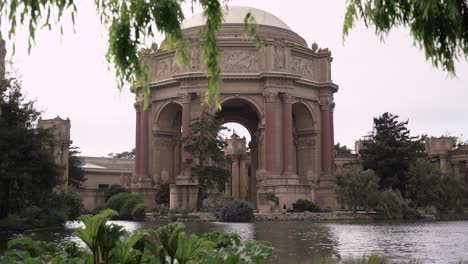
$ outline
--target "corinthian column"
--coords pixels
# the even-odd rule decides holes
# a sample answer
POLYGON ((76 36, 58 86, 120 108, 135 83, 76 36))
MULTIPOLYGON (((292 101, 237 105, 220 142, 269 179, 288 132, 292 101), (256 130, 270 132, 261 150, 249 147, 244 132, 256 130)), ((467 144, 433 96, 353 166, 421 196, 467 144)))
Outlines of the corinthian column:
POLYGON ((271 173, 276 172, 277 164, 276 155, 278 154, 276 140, 276 116, 275 105, 277 97, 277 93, 264 93, 265 101, 265 107, 266 129, 265 133, 266 149, 266 168, 267 172, 271 173))
MULTIPOLYGON (((190 93, 185 93, 180 96, 180 99, 182 103, 182 138, 186 138, 190 136, 190 131, 191 109, 191 97, 192 97, 190 93)), ((184 170, 186 160, 191 158, 191 156, 189 152, 185 151, 185 145, 187 144, 182 144, 182 160, 181 164, 182 168, 181 172, 186 176, 190 176, 190 171, 188 170, 184 170)))
POLYGON ((140 136, 141 116, 141 111, 140 104, 135 102, 134 106, 136 114, 136 123, 135 144, 135 169, 134 167, 135 178, 139 177, 140 173, 140 136))
POLYGON ((140 150, 139 151, 140 155, 139 159, 140 169, 139 167, 140 173, 139 177, 140 179, 144 178, 148 178, 148 165, 149 133, 149 116, 148 114, 149 110, 144 108, 141 112, 140 129, 140 142, 139 146, 140 150))
POLYGON ((334 140, 334 113, 335 103, 333 103, 331 104, 330 113, 330 123, 331 129, 330 127, 331 139, 330 145, 331 151, 331 158, 330 162, 331 170, 332 175, 334 175, 335 167, 335 161, 334 140))
POLYGON ((320 104, 321 114, 321 155, 321 162, 322 172, 324 176, 331 176, 332 170, 331 166, 332 154, 332 148, 331 143, 332 139, 331 132, 331 113, 330 115, 331 107, 331 101, 327 98, 321 100, 320 104))
POLYGON ((288 94, 283 94, 282 98, 283 106, 283 175, 293 175, 293 159, 292 161, 293 153, 293 133, 292 110, 292 96, 288 94))

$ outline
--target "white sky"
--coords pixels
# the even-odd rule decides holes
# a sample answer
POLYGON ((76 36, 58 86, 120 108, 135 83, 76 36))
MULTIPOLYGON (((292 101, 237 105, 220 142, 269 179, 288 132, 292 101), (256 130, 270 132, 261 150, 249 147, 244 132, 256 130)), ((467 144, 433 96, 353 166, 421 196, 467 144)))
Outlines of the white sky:
MULTIPOLYGON (((343 143, 353 148, 355 141, 371 130, 373 117, 386 111, 400 115, 402 119, 409 119, 409 126, 414 134, 424 133, 435 136, 448 134, 466 139, 468 135, 468 64, 465 60, 457 64, 457 78, 451 78, 443 71, 432 67, 431 63, 426 61, 423 53, 414 47, 407 29, 394 30, 386 39, 385 43, 381 42, 372 29, 366 29, 361 25, 354 29, 343 44, 341 33, 346 0, 230 0, 229 4, 256 7, 272 13, 281 19, 306 40, 309 46, 315 41, 323 48, 328 47, 332 52, 334 59, 332 66, 332 80, 341 87, 335 98, 335 141, 343 143)), ((22 79, 24 88, 29 98, 36 99, 38 108, 44 110, 43 118, 52 118, 58 115, 71 118, 71 135, 75 145, 79 147, 84 155, 104 156, 111 152, 119 152, 132 149, 134 145, 134 122, 133 95, 127 90, 121 92, 117 90, 114 73, 107 64, 105 58, 107 47, 106 31, 100 23, 94 7, 94 0, 78 2, 78 14, 74 33, 70 23, 64 26, 64 34, 61 38, 58 30, 51 32, 44 30, 37 33, 36 45, 28 56, 26 33, 20 31, 15 38, 17 52, 13 58, 16 75, 22 79)), ((190 5, 185 5, 186 17, 191 15, 190 5)), ((4 24, 1 32, 6 33, 4 24)), ((160 37, 154 41, 161 43, 160 37)), ((195 6, 195 13, 200 9, 195 6)))

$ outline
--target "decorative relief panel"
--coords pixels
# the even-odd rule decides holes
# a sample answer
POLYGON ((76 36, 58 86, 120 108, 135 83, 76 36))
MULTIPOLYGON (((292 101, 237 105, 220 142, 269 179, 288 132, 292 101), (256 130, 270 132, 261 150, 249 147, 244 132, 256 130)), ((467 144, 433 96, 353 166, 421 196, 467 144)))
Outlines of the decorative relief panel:
POLYGON ((163 151, 171 150, 176 142, 173 135, 171 135, 163 133, 156 132, 154 135, 154 139, 153 144, 154 149, 159 150, 165 150, 163 151))
POLYGON ((285 50, 286 45, 284 40, 275 40, 274 43, 274 48, 275 52, 274 59, 274 69, 277 71, 285 71, 286 65, 286 48, 285 50))
POLYGON ((311 79, 315 78, 314 77, 313 61, 300 57, 296 56, 292 56, 291 59, 291 71, 294 73, 301 75, 306 78, 311 79))
POLYGON ((176 63, 174 57, 170 57, 162 59, 161 58, 158 62, 157 60, 156 73, 156 77, 158 80, 162 80, 167 79, 176 74, 181 73, 182 69, 182 67, 176 63))
POLYGON ((305 133, 299 133, 295 135, 296 144, 298 149, 300 150, 307 149, 313 149, 317 146, 316 145, 315 133, 309 132, 305 133))
POLYGON ((237 73, 250 72, 254 72, 258 71, 259 67, 259 62, 258 51, 254 50, 221 50, 220 68, 222 72, 232 72, 237 73))

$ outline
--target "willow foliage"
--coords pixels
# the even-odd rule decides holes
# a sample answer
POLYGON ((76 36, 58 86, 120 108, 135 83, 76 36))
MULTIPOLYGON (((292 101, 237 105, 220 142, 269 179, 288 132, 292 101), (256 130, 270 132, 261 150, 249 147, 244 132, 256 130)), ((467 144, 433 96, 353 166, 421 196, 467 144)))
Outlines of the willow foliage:
MULTIPOLYGON (((188 44, 184 38, 181 25, 185 17, 181 5, 186 1, 182 0, 95 0, 96 8, 102 22, 108 29, 109 44, 106 57, 108 62, 115 65, 119 90, 128 83, 133 85, 134 89, 142 86, 144 98, 138 90, 137 97, 146 99, 149 92, 149 66, 143 55, 140 50, 146 39, 152 37, 159 32, 165 35, 165 48, 177 50, 178 63, 188 64, 189 60, 188 44)), ((34 43, 36 30, 45 27, 51 30, 53 26, 61 27, 61 23, 65 14, 70 15, 74 25, 77 8, 75 4, 78 0, 7 0, 0 2, 0 17, 6 18, 9 22, 8 31, 9 39, 16 34, 17 23, 29 27, 29 50, 34 43)), ((214 102, 218 107, 220 78, 219 59, 220 54, 215 35, 223 21, 223 4, 227 4, 227 0, 191 0, 192 5, 199 4, 203 10, 203 14, 206 18, 206 26, 202 36, 204 63, 209 82, 206 98, 207 104, 214 102)), ((256 35, 254 18, 249 13, 245 19, 245 38, 252 41, 258 46, 262 40, 256 35)))
POLYGON ((388 34, 391 29, 399 26, 408 27, 414 39, 416 45, 425 52, 426 58, 432 62, 434 66, 442 68, 453 74, 455 73, 455 62, 459 59, 468 57, 468 0, 390 0, 347 0, 347 10, 345 17, 343 28, 343 37, 347 36, 355 24, 358 19, 363 19, 367 26, 374 25, 376 34, 383 38, 388 34))

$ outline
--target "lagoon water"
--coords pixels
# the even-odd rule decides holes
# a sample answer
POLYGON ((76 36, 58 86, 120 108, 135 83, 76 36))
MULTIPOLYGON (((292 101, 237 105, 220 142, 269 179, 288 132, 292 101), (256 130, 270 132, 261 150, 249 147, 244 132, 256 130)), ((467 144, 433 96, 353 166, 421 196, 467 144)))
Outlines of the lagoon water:
MULTIPOLYGON (((238 233, 244 240, 253 239, 268 241, 281 252, 278 257, 273 263, 312 263, 312 260, 326 256, 331 256, 338 258, 354 257, 378 253, 387 256, 394 260, 405 262, 417 260, 423 263, 457 263, 461 260, 468 260, 468 221, 396 223, 377 222, 270 222, 238 223, 194 222, 185 222, 187 233, 201 234, 215 230, 238 233)), ((73 234, 73 229, 77 227, 80 223, 72 222, 67 224, 66 229, 56 229, 26 232, 26 234, 35 238, 55 242, 62 245, 69 241, 79 241, 73 234)), ((157 228, 165 223, 152 221, 147 222, 113 221, 111 222, 123 225, 127 230, 132 231, 144 228, 157 228)), ((0 243, 6 244, 7 236, 3 234, 0 239, 0 243)), ((18 235, 9 235, 10 238, 18 235)))

